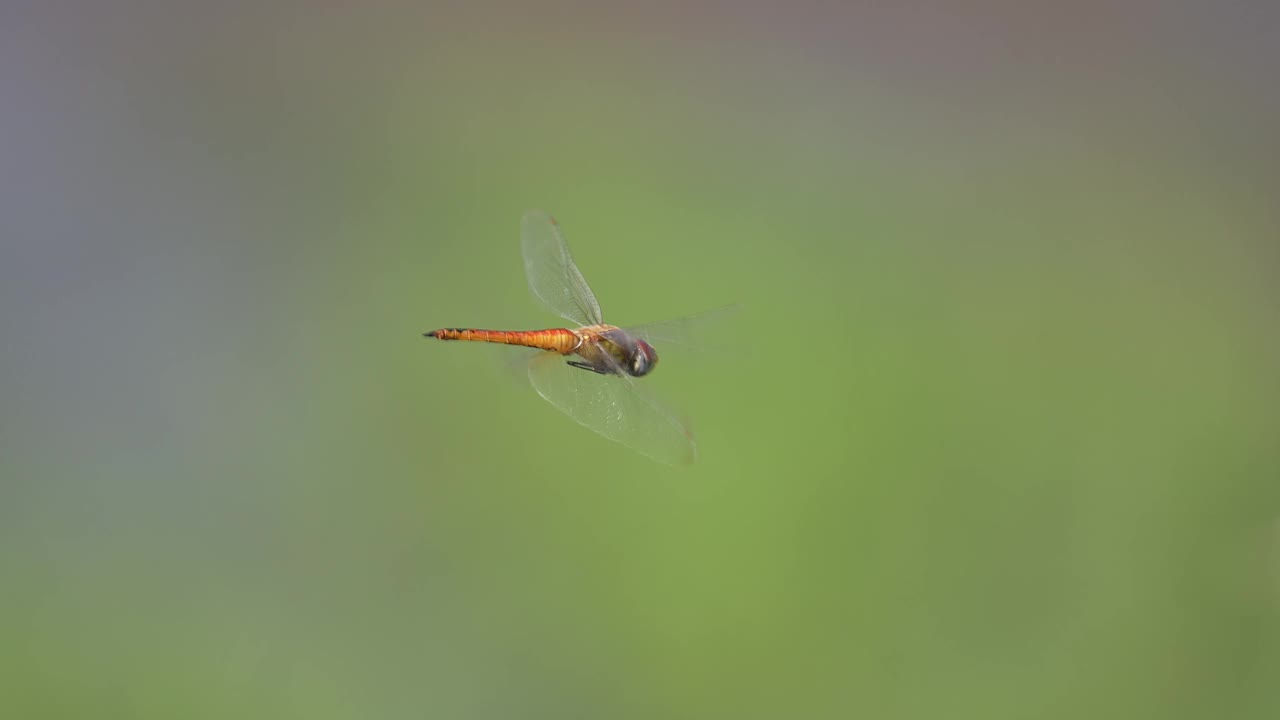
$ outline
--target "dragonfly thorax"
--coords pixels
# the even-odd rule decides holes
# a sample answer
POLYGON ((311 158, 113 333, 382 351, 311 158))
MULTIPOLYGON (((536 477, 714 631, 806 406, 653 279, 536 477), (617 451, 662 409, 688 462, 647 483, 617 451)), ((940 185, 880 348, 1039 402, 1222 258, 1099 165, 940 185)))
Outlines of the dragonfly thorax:
POLYGON ((658 360, 657 353, 650 344, 614 326, 602 325, 581 328, 575 332, 582 338, 576 353, 590 364, 592 370, 604 374, 625 375, 640 377, 652 371, 658 360))

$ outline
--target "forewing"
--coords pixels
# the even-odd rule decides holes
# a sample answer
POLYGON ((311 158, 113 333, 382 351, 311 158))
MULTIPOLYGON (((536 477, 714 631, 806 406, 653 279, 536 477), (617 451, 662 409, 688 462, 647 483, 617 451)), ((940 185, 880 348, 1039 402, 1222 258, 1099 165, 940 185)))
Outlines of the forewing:
POLYGON ((741 306, 732 304, 679 318, 623 328, 625 332, 648 342, 660 351, 674 347, 690 350, 721 354, 741 352, 741 331, 733 321, 737 316, 741 306))
POLYGON ((594 294, 574 262, 555 218, 542 211, 528 211, 522 219, 522 250, 529 287, 533 294, 555 313, 582 326, 603 323, 601 310, 594 294))
POLYGON ((546 353, 533 359, 529 367, 529 378, 538 393, 546 400, 584 426, 608 438, 661 462, 676 465, 692 464, 697 458, 696 443, 691 432, 675 413, 654 397, 633 378, 623 375, 605 375, 567 365, 566 357, 550 353, 546 353))

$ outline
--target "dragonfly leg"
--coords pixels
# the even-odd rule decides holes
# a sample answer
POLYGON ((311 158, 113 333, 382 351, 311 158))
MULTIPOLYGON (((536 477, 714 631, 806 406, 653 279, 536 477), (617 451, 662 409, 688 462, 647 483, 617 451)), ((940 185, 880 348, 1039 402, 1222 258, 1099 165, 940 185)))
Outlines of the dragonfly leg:
POLYGON ((600 374, 611 374, 606 371, 599 369, 593 365, 587 363, 575 361, 567 361, 567 364, 573 367, 591 371, 600 374))

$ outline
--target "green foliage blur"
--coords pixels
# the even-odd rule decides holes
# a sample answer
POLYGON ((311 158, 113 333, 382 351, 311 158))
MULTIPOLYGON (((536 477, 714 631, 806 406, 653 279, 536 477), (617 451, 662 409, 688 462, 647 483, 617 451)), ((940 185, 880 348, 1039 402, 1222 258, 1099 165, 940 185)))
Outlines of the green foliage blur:
POLYGON ((301 13, 243 8, 30 10, 3 30, 15 164, 3 174, 8 218, 0 288, 0 716, 8 718, 1175 718, 1280 717, 1280 492, 1276 174, 1259 148, 1280 120, 1280 103, 1257 69, 1226 27, 1178 15, 1157 31, 1061 6, 1048 18, 1018 11, 787 10, 530 8, 512 2, 492 9, 320 5, 301 13), (500 349, 423 340, 421 332, 448 325, 519 329, 562 326, 527 293, 519 250, 519 217, 534 207, 556 214, 611 323, 634 325, 738 302, 742 312, 698 353, 671 348, 647 383, 691 418, 702 459, 689 469, 660 466, 582 429, 536 396, 500 349), (1193 50, 1191 36, 1221 51, 1213 63, 1193 50))

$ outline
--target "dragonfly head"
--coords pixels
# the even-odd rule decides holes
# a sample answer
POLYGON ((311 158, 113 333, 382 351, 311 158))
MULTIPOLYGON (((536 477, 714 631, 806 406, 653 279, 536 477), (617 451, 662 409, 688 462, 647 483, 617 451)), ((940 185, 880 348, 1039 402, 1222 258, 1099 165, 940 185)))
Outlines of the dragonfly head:
POLYGON ((658 362, 658 357, 653 347, 644 340, 636 339, 635 343, 629 358, 627 370, 633 376, 638 377, 643 376, 650 372, 658 362))

